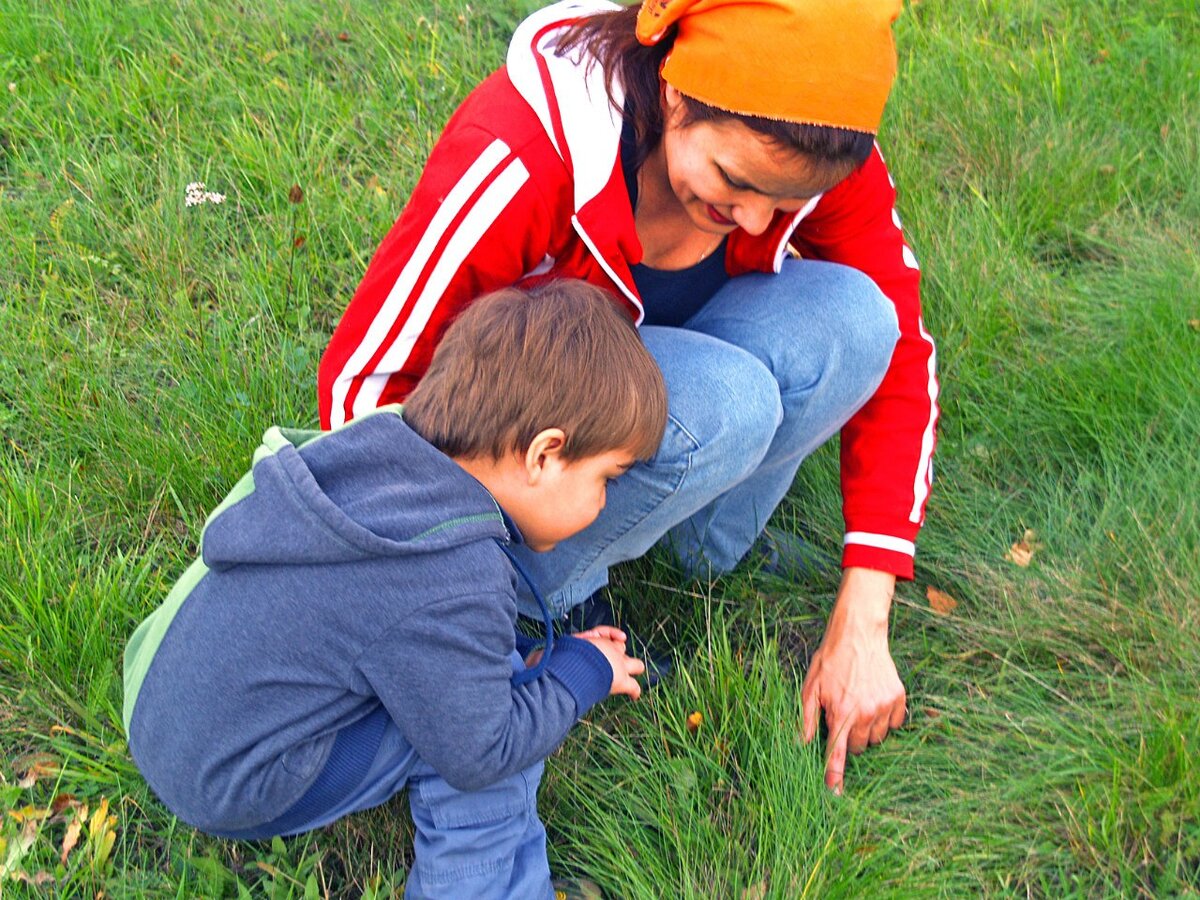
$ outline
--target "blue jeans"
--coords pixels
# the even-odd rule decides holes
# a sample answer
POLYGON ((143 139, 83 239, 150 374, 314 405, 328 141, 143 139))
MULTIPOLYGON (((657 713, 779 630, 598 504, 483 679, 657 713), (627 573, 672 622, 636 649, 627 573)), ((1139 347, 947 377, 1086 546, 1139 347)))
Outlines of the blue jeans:
MULTIPOLYGON (((458 792, 417 756, 392 720, 388 719, 374 760, 359 784, 329 807, 306 821, 290 821, 285 829, 266 828, 272 834, 292 835, 323 827, 350 814, 383 804, 406 786, 415 830, 414 841, 415 861, 406 879, 406 899, 475 900, 553 897, 546 848, 546 833, 537 813, 536 796, 544 764, 540 761, 520 772, 475 792, 458 792)), ((224 836, 261 840, 265 833, 229 834, 224 836)))
MULTIPOLYGON (((609 566, 640 556, 662 540, 691 575, 727 572, 744 556, 791 485, 802 460, 833 435, 872 396, 884 376, 899 335, 895 309, 869 277, 839 264, 787 259, 779 275, 749 274, 732 279, 681 328, 644 327, 641 336, 663 372, 668 391, 669 417, 661 446, 652 461, 638 464, 609 487, 606 508, 592 525, 546 554, 517 548, 555 614, 562 615, 607 583, 609 566)), ((531 597, 522 597, 522 613, 538 616, 531 597)))

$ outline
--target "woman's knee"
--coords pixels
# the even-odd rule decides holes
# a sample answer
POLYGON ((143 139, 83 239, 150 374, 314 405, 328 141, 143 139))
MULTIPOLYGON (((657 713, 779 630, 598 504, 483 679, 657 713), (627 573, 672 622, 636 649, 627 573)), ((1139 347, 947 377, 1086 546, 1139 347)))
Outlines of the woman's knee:
POLYGON ((867 274, 848 266, 828 263, 822 265, 830 285, 826 294, 826 302, 832 305, 829 315, 833 324, 829 331, 835 349, 845 360, 855 359, 865 370, 878 372, 881 376, 888 366, 900 334, 896 308, 867 274))
POLYGON ((704 469, 708 478, 735 483, 754 470, 768 449, 783 418, 779 386, 769 369, 750 352, 707 336, 673 329, 645 329, 647 345, 660 361, 667 387, 671 423, 668 430, 680 432, 683 440, 674 442, 670 452, 681 453, 680 446, 686 448, 691 469, 704 469), (670 352, 659 354, 664 339, 672 344, 670 352), (665 338, 653 332, 678 332, 665 338))

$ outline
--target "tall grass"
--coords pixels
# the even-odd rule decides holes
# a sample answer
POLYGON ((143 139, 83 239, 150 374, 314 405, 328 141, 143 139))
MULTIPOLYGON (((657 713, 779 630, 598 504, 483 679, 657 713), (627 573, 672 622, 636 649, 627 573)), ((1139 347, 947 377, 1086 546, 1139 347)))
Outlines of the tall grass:
MULTIPOLYGON (((892 646, 910 692, 910 724, 850 766, 842 799, 820 788, 821 749, 798 744, 799 682, 835 590, 829 574, 782 581, 748 566, 713 584, 687 581, 659 556, 619 569, 612 589, 635 624, 680 649, 679 675, 637 704, 613 703, 582 725, 549 764, 542 799, 555 871, 591 876, 617 897, 993 896, 1193 896, 1200 892, 1200 721, 1200 511, 1200 19, 1191 1, 982 0, 965 4, 909 3, 898 25, 901 69, 880 141, 899 186, 901 215, 923 267, 926 321, 938 340, 944 405, 935 486, 914 583, 899 588, 892 646), (960 601, 950 616, 935 615, 924 598, 930 584, 960 601), (1037 534, 1028 568, 1004 559, 1028 529, 1037 534)), ((213 841, 174 821, 152 797, 129 761, 118 721, 122 641, 183 570, 205 515, 243 469, 260 434, 272 422, 313 425, 315 363, 378 241, 393 221, 444 121, 468 89, 501 61, 509 32, 534 1, 328 4, 0 2, 0 894, 80 896, 389 896, 401 888, 410 851, 403 800, 297 840, 270 844, 213 841), (226 202, 185 207, 185 185, 199 180, 226 202)), ((777 520, 835 554, 840 531, 834 447, 808 462, 777 520)))

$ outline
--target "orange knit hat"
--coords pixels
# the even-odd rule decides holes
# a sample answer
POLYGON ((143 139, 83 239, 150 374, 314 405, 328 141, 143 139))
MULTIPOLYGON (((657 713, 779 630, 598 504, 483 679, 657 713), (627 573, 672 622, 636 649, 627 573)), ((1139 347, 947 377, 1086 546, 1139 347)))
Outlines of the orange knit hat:
POLYGON ((646 46, 658 42, 672 25, 678 25, 678 35, 661 71, 664 79, 682 93, 706 104, 733 112, 793 122, 835 126, 875 134, 897 68, 891 25, 900 13, 902 0, 644 0, 638 16, 637 37, 646 46))

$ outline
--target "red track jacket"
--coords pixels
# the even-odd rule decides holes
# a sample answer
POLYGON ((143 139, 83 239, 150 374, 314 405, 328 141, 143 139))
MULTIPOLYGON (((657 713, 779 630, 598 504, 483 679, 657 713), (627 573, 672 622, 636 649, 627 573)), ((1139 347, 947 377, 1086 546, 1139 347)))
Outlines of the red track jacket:
MULTIPOLYGON (((629 268, 643 257, 619 160, 620 114, 608 101, 602 69, 581 58, 554 56, 555 34, 578 17, 615 7, 601 0, 567 0, 533 14, 516 31, 505 66, 478 86, 449 120, 403 212, 378 249, 320 364, 319 397, 322 427, 329 428, 382 404, 404 400, 427 367, 435 347, 455 315, 476 297, 498 288, 554 276, 581 278, 615 292, 638 322, 643 312, 629 268)), ((892 180, 876 147, 868 161, 843 182, 796 213, 780 214, 762 236, 733 231, 727 242, 726 268, 734 276, 753 271, 778 272, 789 248, 800 255, 850 265, 870 275, 896 306, 901 336, 881 387, 841 432, 841 476, 845 524, 843 564, 884 570, 911 579, 914 541, 922 523, 931 480, 938 393, 933 342, 922 323, 918 291, 919 267, 901 232, 892 180)))

